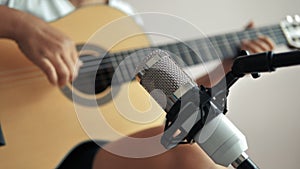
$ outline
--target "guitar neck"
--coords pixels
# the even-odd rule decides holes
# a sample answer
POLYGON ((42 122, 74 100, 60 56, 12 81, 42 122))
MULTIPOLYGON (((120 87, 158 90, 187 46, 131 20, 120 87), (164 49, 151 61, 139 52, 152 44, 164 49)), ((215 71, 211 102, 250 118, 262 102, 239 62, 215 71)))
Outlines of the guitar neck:
MULTIPOLYGON (((240 44, 243 39, 255 39, 260 35, 264 35, 269 37, 273 40, 276 45, 287 44, 286 38, 282 31, 280 25, 271 25, 273 26, 268 26, 231 33, 193 40, 168 44, 165 45, 155 46, 152 48, 157 48, 169 51, 178 57, 172 58, 178 63, 184 62, 183 66, 191 66, 208 62, 217 59, 221 59, 232 58, 238 56, 240 51, 240 44)), ((116 74, 118 75, 114 74, 118 82, 120 83, 132 80, 133 77, 131 76, 134 72, 134 70, 141 61, 141 60, 147 56, 147 50, 135 49, 136 50, 131 50, 108 54, 104 59, 106 63, 111 63, 111 67, 115 70, 118 70, 116 74), (124 59, 130 55, 129 59, 124 59), (121 61, 123 63, 120 65, 121 61)), ((111 79, 115 71, 111 71, 111 73, 106 75, 106 79, 111 79)))
POLYGON ((280 25, 273 25, 271 26, 267 26, 254 29, 245 30, 243 31, 218 35, 200 39, 177 43, 158 46, 158 48, 166 50, 171 52, 178 56, 183 60, 186 65, 191 66, 208 62, 217 59, 221 59, 232 58, 238 56, 240 52, 240 45, 243 39, 256 39, 260 35, 264 35, 270 37, 274 42, 277 45, 287 44, 286 38, 281 29, 280 25))

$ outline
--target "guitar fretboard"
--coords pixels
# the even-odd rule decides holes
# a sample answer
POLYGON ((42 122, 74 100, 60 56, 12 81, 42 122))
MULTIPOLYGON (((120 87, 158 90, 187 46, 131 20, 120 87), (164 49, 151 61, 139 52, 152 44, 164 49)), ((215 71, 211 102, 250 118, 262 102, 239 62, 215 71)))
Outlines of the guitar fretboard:
MULTIPOLYGON (((269 37, 273 40, 276 45, 287 44, 286 39, 281 29, 280 25, 271 25, 273 26, 268 26, 231 33, 193 40, 188 41, 184 42, 180 42, 157 46, 153 47, 168 51, 179 57, 172 58, 178 63, 184 62, 184 65, 180 66, 190 66, 208 62, 217 59, 233 58, 239 55, 241 41, 244 39, 254 39, 261 35, 264 35, 269 37)), ((139 50, 131 50, 108 54, 109 55, 102 60, 106 63, 110 63, 114 70, 110 73, 106 73, 106 79, 110 81, 114 74, 115 76, 115 81, 120 83, 132 80, 135 69, 141 61, 148 54, 146 50, 137 49, 139 50), (124 59, 130 55, 132 56, 127 59, 124 59), (120 65, 121 61, 123 63, 120 65), (117 70, 117 73, 114 72, 117 70)))
POLYGON ((242 40, 247 39, 256 39, 260 35, 264 35, 269 37, 273 40, 276 45, 287 44, 285 37, 281 29, 280 25, 272 25, 274 26, 260 27, 262 28, 253 29, 237 32, 220 35, 213 36, 205 38, 183 42, 176 43, 159 46, 158 48, 170 51, 178 56, 180 56, 186 65, 190 66, 208 62, 217 59, 232 58, 238 56, 240 51, 240 45, 242 40))

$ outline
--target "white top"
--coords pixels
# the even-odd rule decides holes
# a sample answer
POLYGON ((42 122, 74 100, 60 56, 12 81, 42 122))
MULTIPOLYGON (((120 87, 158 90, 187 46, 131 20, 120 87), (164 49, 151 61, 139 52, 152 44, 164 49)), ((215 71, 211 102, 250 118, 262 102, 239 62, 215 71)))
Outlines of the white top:
POLYGON ((46 21, 52 21, 73 11, 76 8, 67 0, 0 0, 0 4, 2 5, 6 5, 11 8, 13 8, 27 12, 40 18, 46 21))
MULTIPOLYGON (((30 13, 48 22, 53 21, 64 16, 73 11, 76 9, 69 1, 70 0, 0 0, 0 5, 5 5, 11 8, 13 8, 30 13)), ((110 0, 109 5, 118 9, 124 12, 129 15, 134 15, 136 11, 132 8, 130 4, 121 0, 110 0)), ((142 20, 138 16, 134 16, 135 19, 137 23, 142 25, 142 20)))

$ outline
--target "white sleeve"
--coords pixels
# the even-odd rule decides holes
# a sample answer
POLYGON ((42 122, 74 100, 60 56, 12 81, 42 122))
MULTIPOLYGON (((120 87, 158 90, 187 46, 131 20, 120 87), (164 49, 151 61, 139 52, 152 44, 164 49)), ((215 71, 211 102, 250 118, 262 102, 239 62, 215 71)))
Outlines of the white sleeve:
POLYGON ((129 3, 122 0, 109 0, 109 6, 116 8, 122 11, 128 15, 133 17, 136 23, 142 26, 143 26, 143 21, 141 17, 140 17, 136 11, 129 3))
POLYGON ((0 5, 7 5, 8 0, 0 0, 0 5))
MULTIPOLYGON (((13 8, 27 12, 32 14, 46 21, 52 21, 64 16, 69 13, 75 10, 75 7, 67 0, 8 0, 7 2, 7 6, 11 8, 13 8)), ((0 3, 5 3, 6 0, 0 0, 0 3)))

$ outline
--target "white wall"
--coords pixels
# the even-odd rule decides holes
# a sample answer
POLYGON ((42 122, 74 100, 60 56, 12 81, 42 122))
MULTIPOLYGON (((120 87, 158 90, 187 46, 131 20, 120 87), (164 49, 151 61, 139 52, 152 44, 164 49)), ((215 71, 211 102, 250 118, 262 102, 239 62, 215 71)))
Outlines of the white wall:
MULTIPOLYGON (((264 73, 261 78, 254 80, 248 77, 241 80, 232 88, 229 98, 229 111, 228 116, 246 136, 248 141, 249 147, 248 153, 257 164, 263 169, 294 169, 299 168, 298 164, 300 148, 300 103, 299 99, 300 93, 300 66, 298 67, 281 69, 273 73, 264 73)), ((135 0, 126 0, 130 3, 140 12, 160 12, 172 14, 183 18, 195 25, 203 32, 208 35, 217 34, 242 29, 248 21, 254 20, 257 26, 272 24, 277 23, 288 14, 300 14, 300 0, 253 0, 249 1, 241 0, 230 0, 220 1, 212 0, 208 1, 194 0, 185 1, 181 0, 153 0, 149 1, 135 0)), ((185 31, 179 25, 175 27, 160 29, 176 29, 183 32, 184 36, 189 37, 198 36, 185 31)))

